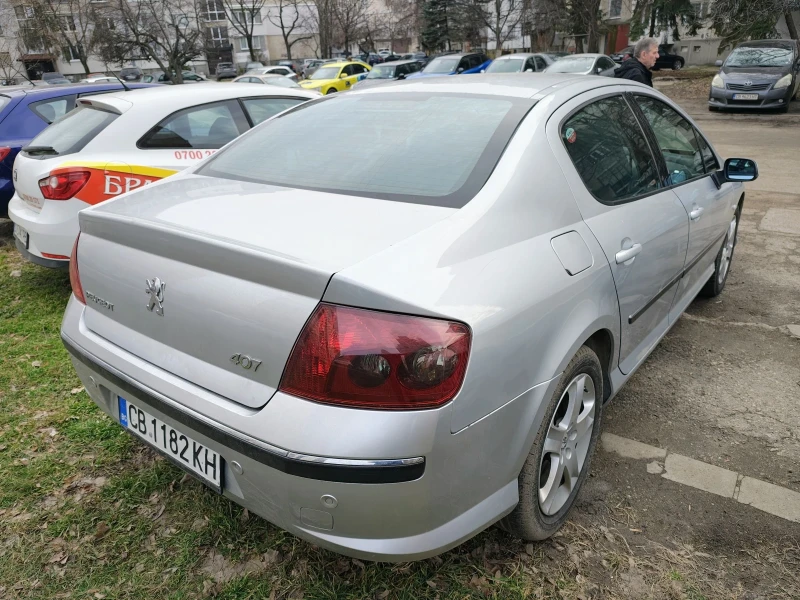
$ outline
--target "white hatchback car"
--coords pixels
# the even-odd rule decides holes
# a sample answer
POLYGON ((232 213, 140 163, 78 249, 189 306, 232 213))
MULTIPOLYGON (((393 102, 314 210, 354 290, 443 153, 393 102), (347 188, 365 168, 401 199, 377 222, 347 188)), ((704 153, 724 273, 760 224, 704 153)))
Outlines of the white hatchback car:
POLYGON ((14 164, 13 175, 16 192, 9 205, 9 216, 13 222, 17 248, 29 261, 51 268, 67 268, 72 246, 79 232, 77 214, 82 209, 151 183, 193 165, 257 124, 299 103, 318 97, 315 93, 303 90, 265 86, 246 86, 229 83, 198 87, 168 86, 84 97, 78 100, 78 108, 53 123, 20 152, 14 164))

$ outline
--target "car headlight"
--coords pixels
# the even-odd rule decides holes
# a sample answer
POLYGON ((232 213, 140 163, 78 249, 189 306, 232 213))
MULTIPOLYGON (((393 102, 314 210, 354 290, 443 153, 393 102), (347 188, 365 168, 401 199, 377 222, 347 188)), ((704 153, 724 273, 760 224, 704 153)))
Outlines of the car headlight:
POLYGON ((774 89, 782 89, 786 88, 791 84, 792 78, 792 74, 788 74, 783 77, 777 81, 773 88, 774 89))
POLYGON ((712 87, 715 88, 724 89, 724 82, 720 75, 718 74, 713 77, 711 84, 712 87))

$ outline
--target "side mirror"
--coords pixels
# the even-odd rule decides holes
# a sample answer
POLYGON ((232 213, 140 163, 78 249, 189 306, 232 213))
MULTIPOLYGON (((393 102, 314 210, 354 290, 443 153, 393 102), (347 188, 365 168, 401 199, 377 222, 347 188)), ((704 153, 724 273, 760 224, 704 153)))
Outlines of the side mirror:
POLYGON ((602 73, 603 72, 603 68, 599 67, 597 67, 595 72, 598 74, 602 73))
POLYGON ((459 74, 462 73, 465 69, 463 67, 459 67, 457 70, 458 75, 459 74))
POLYGON ((341 73, 340 75, 340 79, 344 79, 350 76, 346 73, 341 73))
POLYGON ((402 80, 406 78, 406 74, 404 73, 402 73, 397 76, 398 81, 399 80, 402 80))
POLYGON ((716 60, 715 62, 715 66, 717 67, 721 67, 723 65, 723 61, 721 60, 716 60))
POLYGON ((526 73, 530 73, 534 72, 534 70, 530 68, 529 68, 525 70, 526 73))
POLYGON ((718 185, 727 182, 746 182, 753 181, 758 178, 758 170, 756 162, 750 159, 742 158, 730 158, 725 161, 723 170, 715 173, 715 179, 718 185))

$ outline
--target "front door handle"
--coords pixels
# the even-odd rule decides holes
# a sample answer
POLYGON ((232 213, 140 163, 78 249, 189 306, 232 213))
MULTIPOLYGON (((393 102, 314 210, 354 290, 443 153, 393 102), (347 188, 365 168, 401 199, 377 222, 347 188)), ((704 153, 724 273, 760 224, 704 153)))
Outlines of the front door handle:
POLYGON ((621 250, 615 254, 615 259, 617 264, 622 264, 627 262, 631 260, 642 251, 642 244, 636 243, 629 248, 621 250))
POLYGON ((690 211, 689 215, 692 220, 695 220, 699 219, 704 210, 702 207, 699 207, 695 206, 691 212, 690 211))

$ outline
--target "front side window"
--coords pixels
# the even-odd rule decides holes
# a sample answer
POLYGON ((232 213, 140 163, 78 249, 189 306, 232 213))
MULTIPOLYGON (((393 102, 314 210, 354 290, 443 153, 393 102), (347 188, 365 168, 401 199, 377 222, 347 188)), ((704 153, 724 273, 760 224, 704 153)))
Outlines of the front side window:
POLYGON ((305 99, 289 98, 244 98, 242 101, 254 124, 257 125, 266 120, 292 107, 305 101, 305 99))
POLYGON ((48 100, 31 103, 28 107, 41 118, 49 124, 53 123, 54 121, 63 116, 73 108, 75 104, 75 96, 71 95, 69 96, 61 97, 48 100))
POLYGON ((340 67, 323 67, 316 70, 309 79, 312 80, 325 80, 336 79, 339 77, 340 67))
POLYGON ((676 111, 661 101, 651 97, 636 95, 636 101, 652 128, 667 166, 668 174, 668 185, 678 184, 704 174, 703 160, 694 131, 693 126, 676 111))
POLYGON ((117 118, 117 114, 87 106, 81 106, 67 113, 53 123, 32 140, 29 146, 30 150, 27 154, 33 157, 40 157, 44 158, 75 153, 81 150, 104 129, 117 118))
POLYGON ((530 100, 450 94, 393 94, 342 95, 324 102, 306 104, 267 122, 214 157, 198 174, 273 185, 456 208, 463 206, 482 186, 493 170, 513 132, 532 104, 530 100))
POLYGON ((658 171, 645 137, 632 111, 622 97, 615 96, 596 101, 581 109, 570 117, 562 127, 561 136, 571 160, 588 190, 600 201, 606 204, 613 204, 626 201, 657 190, 659 186, 658 171))
POLYGON ((235 138, 242 132, 247 129, 246 125, 240 129, 239 107, 235 101, 226 101, 193 107, 176 112, 163 120, 141 138, 137 145, 140 149, 180 149, 184 148, 203 149, 218 149, 235 138))

